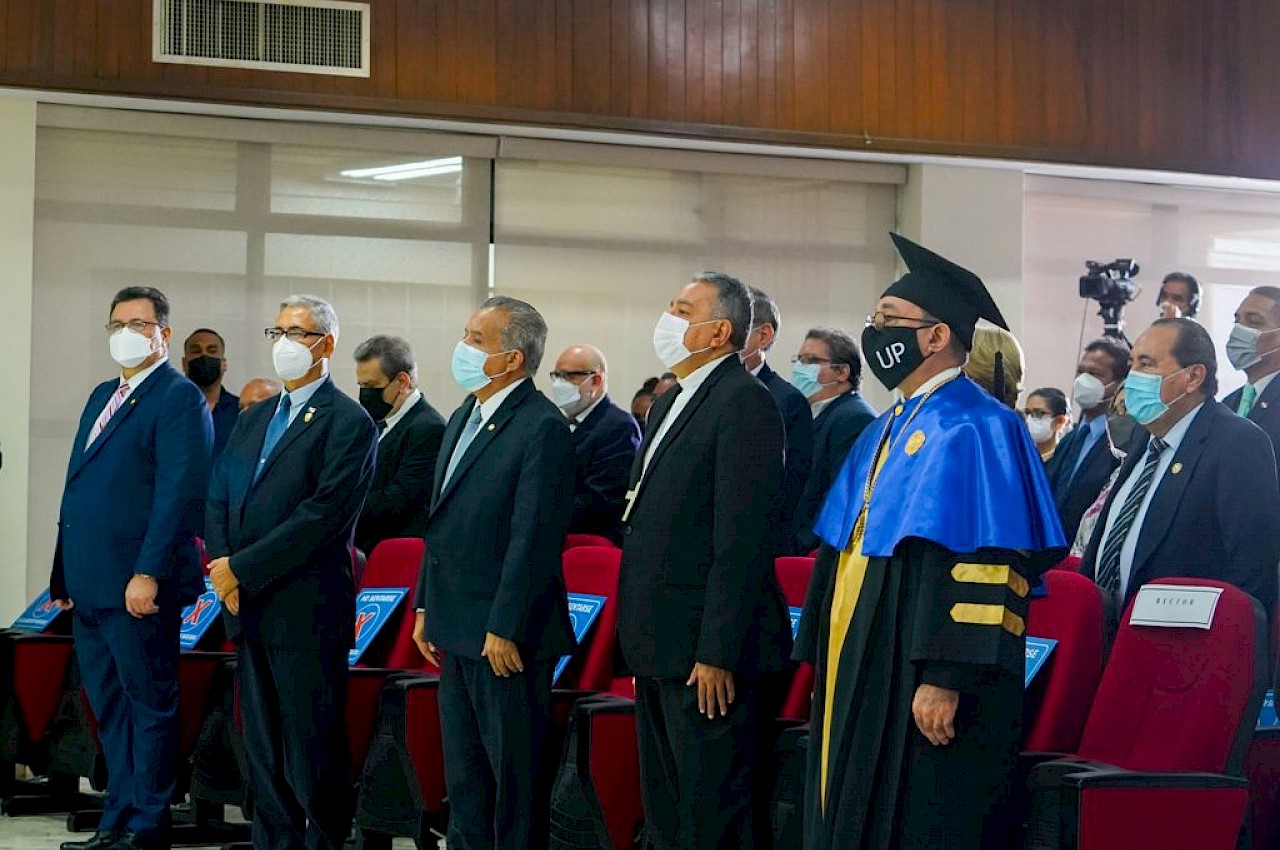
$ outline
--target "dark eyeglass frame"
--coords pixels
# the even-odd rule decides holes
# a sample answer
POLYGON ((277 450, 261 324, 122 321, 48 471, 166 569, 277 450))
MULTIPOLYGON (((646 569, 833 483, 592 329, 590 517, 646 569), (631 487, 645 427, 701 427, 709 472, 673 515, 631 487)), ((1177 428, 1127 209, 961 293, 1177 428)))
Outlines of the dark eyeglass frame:
POLYGON ((309 337, 322 337, 326 335, 326 332, 315 331, 299 328, 294 328, 284 329, 277 327, 265 328, 263 332, 266 339, 274 343, 282 337, 288 337, 291 341, 300 342, 309 337))
POLYGON ((876 312, 865 317, 864 327, 873 327, 877 330, 882 330, 886 327, 905 327, 915 330, 926 329, 941 324, 941 321, 924 319, 916 317, 908 317, 876 312), (888 325, 891 321, 896 323, 907 322, 920 323, 913 329, 910 325, 900 324, 888 325))
POLYGON ((809 365, 829 365, 835 362, 830 358, 821 358, 809 355, 793 355, 790 360, 792 365, 800 364, 809 365))
POLYGON ((574 382, 573 379, 576 378, 584 380, 589 377, 600 373, 596 370, 576 370, 574 371, 553 371, 549 373, 549 377, 554 380, 559 379, 574 382))
POLYGON ((110 321, 103 326, 108 334, 112 335, 126 328, 138 334, 143 334, 147 326, 153 326, 159 328, 165 328, 164 323, 137 319, 126 322, 110 321))

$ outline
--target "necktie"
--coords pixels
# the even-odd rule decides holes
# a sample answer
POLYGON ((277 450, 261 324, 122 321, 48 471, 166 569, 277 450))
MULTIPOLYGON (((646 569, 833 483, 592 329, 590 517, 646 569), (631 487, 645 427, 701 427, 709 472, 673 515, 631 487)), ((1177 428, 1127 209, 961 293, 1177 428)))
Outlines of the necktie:
POLYGON ((1121 553, 1141 506, 1154 478, 1161 454, 1167 445, 1162 439, 1152 436, 1144 464, 1113 525, 1106 537, 1096 576, 1098 585, 1107 593, 1114 597, 1118 596, 1120 583, 1120 563, 1121 553))
POLYGON ((455 446, 448 465, 442 486, 447 486, 451 479, 457 467, 479 430, 482 420, 480 405, 476 403, 455 446))
POLYGON ((282 396, 276 412, 269 424, 260 456, 259 464, 254 477, 255 484, 261 475, 272 452, 289 425, 289 415, 291 404, 291 396, 285 392, 282 396))
POLYGON ((96 421, 85 444, 86 448, 94 442, 104 429, 112 417, 122 405, 130 390, 129 384, 122 379, 119 385, 111 397, 106 407, 96 421))
POLYGON ((1252 384, 1247 384, 1243 389, 1242 395, 1237 412, 1241 417, 1248 417, 1257 398, 1257 388, 1252 384))

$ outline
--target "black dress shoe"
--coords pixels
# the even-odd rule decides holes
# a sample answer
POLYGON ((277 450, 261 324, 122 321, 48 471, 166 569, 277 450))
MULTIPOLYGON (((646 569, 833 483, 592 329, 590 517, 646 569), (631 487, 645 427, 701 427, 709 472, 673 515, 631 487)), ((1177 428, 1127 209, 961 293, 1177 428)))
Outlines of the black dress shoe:
POLYGON ((85 841, 67 842, 60 843, 60 850, 103 850, 119 841, 124 835, 123 831, 118 830, 98 831, 89 839, 85 841))
POLYGON ((131 832, 126 832, 115 842, 109 845, 98 849, 100 850, 170 850, 170 845, 168 841, 131 832))

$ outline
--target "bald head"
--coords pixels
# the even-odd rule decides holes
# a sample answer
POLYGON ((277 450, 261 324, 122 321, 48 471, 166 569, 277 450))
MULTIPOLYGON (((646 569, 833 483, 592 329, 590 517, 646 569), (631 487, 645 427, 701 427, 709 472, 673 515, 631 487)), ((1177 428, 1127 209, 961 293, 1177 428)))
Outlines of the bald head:
POLYGON ((578 388, 578 397, 571 400, 567 388, 562 401, 571 401, 568 405, 558 403, 567 416, 572 417, 585 410, 607 393, 607 361, 602 352, 593 345, 581 344, 566 348, 557 358, 552 376, 553 381, 570 383, 578 388))
POLYGON ((277 395, 282 391, 283 387, 279 381, 267 378, 255 378, 246 383, 241 391, 239 405, 242 413, 255 404, 277 395))

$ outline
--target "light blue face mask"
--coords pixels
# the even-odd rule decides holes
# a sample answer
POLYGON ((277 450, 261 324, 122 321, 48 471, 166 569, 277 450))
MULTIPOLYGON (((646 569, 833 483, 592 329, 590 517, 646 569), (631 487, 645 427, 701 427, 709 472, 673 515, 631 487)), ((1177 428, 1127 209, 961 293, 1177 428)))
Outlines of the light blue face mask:
POLYGON ((1145 426, 1159 418, 1168 411, 1170 404, 1175 403, 1187 394, 1184 393, 1169 403, 1165 403, 1161 397, 1162 386, 1164 381, 1190 368, 1184 367, 1167 376, 1163 376, 1131 371, 1124 383, 1125 392, 1124 401, 1128 413, 1139 423, 1145 426))
POLYGON ((818 375, 822 364, 812 363, 814 364, 796 363, 792 367, 790 379, 791 384, 807 398, 812 396, 820 391, 823 385, 818 381, 818 375))
POLYGON ((485 364, 490 357, 509 352, 498 352, 492 355, 467 344, 460 340, 455 347, 451 362, 451 373, 456 383, 467 392, 474 393, 488 385, 494 379, 485 373, 484 368, 485 364))

